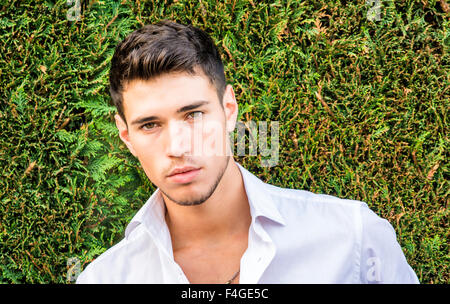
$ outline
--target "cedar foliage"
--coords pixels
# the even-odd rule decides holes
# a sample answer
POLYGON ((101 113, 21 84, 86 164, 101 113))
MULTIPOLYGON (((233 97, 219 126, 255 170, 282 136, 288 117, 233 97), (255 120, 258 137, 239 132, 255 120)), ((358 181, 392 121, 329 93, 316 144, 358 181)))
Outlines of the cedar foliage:
POLYGON ((259 156, 236 157, 241 164, 267 182, 284 187, 301 189, 365 201, 371 209, 391 222, 408 261, 423 283, 449 283, 448 212, 449 177, 448 172, 449 46, 450 42, 448 6, 442 1, 382 1, 380 20, 368 20, 367 13, 370 8, 364 1, 245 1, 241 0, 165 1, 83 1, 83 10, 79 21, 67 20, 67 1, 2 1, 0 12, 0 131, 0 283, 67 283, 68 257, 78 257, 83 267, 122 238, 127 223, 155 189, 119 139, 112 119, 115 109, 109 104, 108 69, 115 46, 129 33, 145 24, 167 19, 193 24, 206 30, 216 42, 225 62, 227 79, 234 87, 240 107, 239 119, 243 121, 280 121, 280 156, 278 167, 261 167, 259 156))

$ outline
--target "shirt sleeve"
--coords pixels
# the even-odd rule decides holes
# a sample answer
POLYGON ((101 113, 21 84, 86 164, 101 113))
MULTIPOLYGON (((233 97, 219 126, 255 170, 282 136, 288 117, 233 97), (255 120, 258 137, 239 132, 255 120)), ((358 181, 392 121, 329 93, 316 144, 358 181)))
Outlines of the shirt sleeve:
POLYGON ((361 206, 362 233, 360 269, 360 277, 361 283, 365 283, 374 284, 378 283, 397 284, 419 284, 419 281, 415 273, 408 263, 397 240, 395 231, 389 222, 376 214, 366 206, 361 206))

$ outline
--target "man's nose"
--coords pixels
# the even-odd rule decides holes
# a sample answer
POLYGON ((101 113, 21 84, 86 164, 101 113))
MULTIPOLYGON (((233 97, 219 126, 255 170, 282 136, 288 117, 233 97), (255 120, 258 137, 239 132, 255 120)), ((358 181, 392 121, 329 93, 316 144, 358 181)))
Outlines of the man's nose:
POLYGON ((192 132, 191 128, 187 122, 181 121, 176 121, 169 124, 168 132, 167 153, 168 156, 177 157, 185 156, 190 154, 191 150, 191 140, 192 132))

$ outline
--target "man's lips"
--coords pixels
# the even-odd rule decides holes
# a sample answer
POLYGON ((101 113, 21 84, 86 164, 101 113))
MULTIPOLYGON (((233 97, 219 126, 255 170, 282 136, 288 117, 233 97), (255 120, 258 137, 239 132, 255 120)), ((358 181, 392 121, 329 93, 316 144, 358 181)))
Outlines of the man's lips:
POLYGON ((199 169, 199 168, 191 166, 186 166, 182 167, 177 167, 172 170, 168 175, 168 177, 173 176, 173 175, 183 173, 194 170, 199 169))
POLYGON ((201 168, 192 167, 190 166, 185 166, 187 167, 176 168, 170 172, 170 173, 167 177, 171 182, 178 183, 188 183, 192 181, 200 172, 201 168))

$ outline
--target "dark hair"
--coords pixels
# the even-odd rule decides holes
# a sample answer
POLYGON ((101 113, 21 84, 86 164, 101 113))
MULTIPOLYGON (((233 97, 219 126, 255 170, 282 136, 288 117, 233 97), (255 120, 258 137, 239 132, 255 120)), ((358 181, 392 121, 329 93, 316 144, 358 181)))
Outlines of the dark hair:
POLYGON ((125 85, 129 82, 136 79, 147 80, 165 73, 176 72, 187 72, 191 74, 196 74, 195 68, 200 68, 216 88, 219 100, 222 101, 226 83, 223 64, 218 51, 212 39, 203 31, 191 25, 185 25, 166 20, 154 24, 145 26, 131 33, 117 46, 111 61, 111 67, 109 76, 110 82, 110 92, 113 103, 116 107, 120 116, 124 119, 122 93, 125 85))

